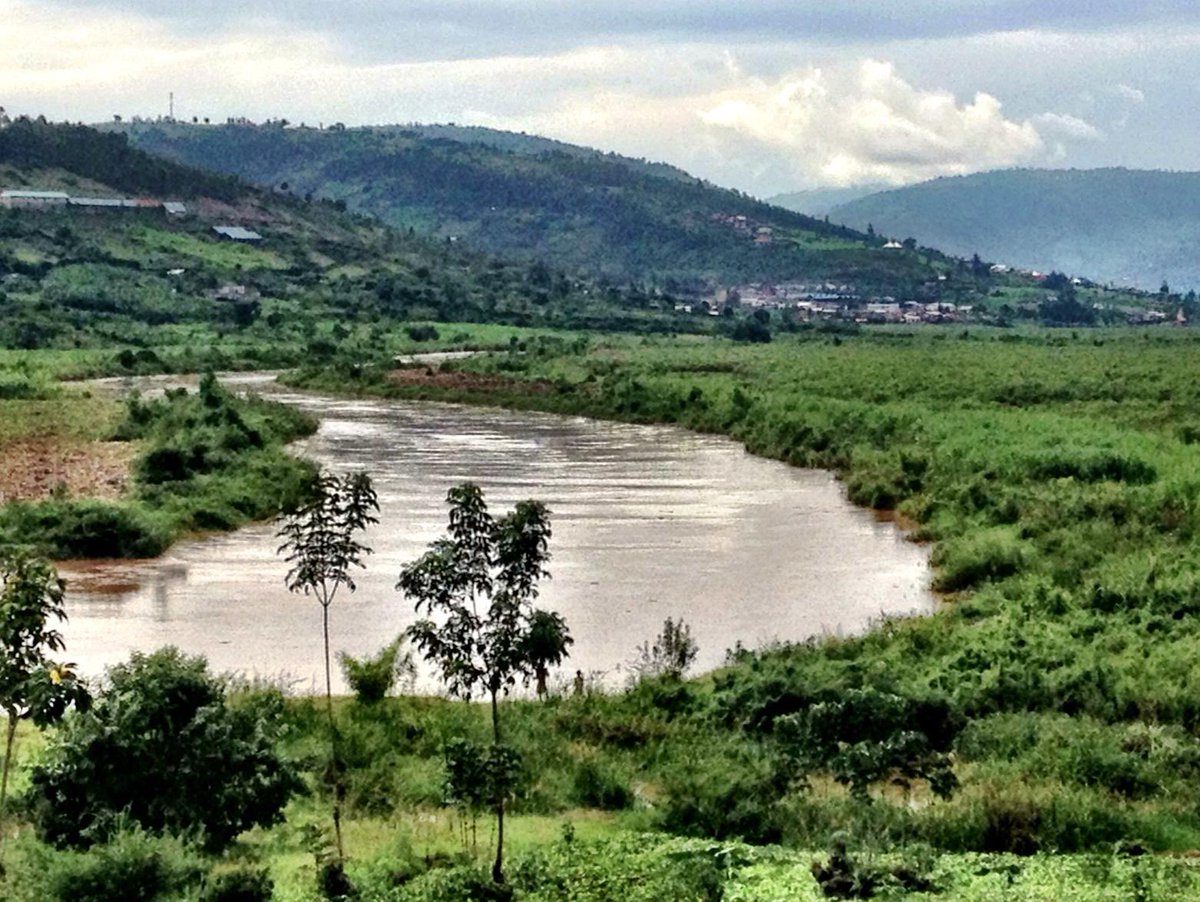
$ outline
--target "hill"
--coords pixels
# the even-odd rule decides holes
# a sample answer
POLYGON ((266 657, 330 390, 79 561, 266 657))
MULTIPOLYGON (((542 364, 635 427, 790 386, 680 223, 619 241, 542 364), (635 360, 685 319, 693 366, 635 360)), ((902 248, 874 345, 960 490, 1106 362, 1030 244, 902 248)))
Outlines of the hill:
POLYGON ((646 294, 598 287, 542 266, 498 261, 456 244, 403 233, 326 201, 309 201, 164 159, 131 146, 123 135, 22 118, 0 129, 0 192, 57 191, 73 201, 48 204, 37 198, 0 200, 0 347, 68 348, 122 345, 206 347, 213 333, 230 331, 263 348, 308 347, 325 336, 421 319, 537 325, 641 328, 657 316, 665 329, 673 325, 650 308, 646 294), (260 235, 258 239, 230 240, 214 230, 229 225, 260 235), (182 215, 168 213, 163 202, 182 203, 182 215))
POLYGON ((381 127, 346 129, 284 128, 280 123, 211 126, 158 122, 117 124, 137 146, 189 164, 239 176, 255 183, 346 203, 347 208, 424 235, 465 242, 482 251, 524 261, 544 260, 569 271, 620 281, 634 280, 678 291, 767 280, 799 279, 852 281, 886 290, 932 276, 930 265, 883 253, 862 234, 782 209, 696 179, 675 168, 524 135, 460 126, 381 127))
POLYGON ((915 237, 958 256, 978 253, 986 259, 1043 271, 1057 270, 1108 282, 1156 291, 1164 280, 1175 290, 1200 289, 1200 259, 1194 251, 1200 240, 1200 173, 1141 171, 1121 169, 1073 170, 1029 170, 995 171, 938 180, 875 194, 834 207, 830 219, 864 229, 869 223, 882 234, 915 237))

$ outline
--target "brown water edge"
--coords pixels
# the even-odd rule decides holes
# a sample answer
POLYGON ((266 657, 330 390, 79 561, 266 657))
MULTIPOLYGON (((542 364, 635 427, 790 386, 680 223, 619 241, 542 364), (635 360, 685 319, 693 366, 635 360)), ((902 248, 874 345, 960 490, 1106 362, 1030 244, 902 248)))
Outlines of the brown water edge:
MULTIPOLYGON (((701 646, 698 671, 720 666, 726 648, 858 632, 882 617, 933 611, 926 549, 909 542, 898 528, 849 503, 834 476, 752 456, 732 440, 677 429, 446 404, 321 397, 282 388, 267 373, 223 376, 232 387, 254 389, 317 415, 322 425, 299 449, 333 469, 367 469, 376 481, 383 508, 381 522, 366 538, 376 548, 356 594, 335 600, 332 616, 334 646, 359 655, 379 649, 415 619, 411 606, 393 590, 399 570, 445 529, 445 491, 468 478, 482 485, 495 512, 529 496, 544 500, 553 512, 552 573, 539 603, 562 612, 577 639, 564 673, 579 668, 619 685, 638 644, 654 637, 666 616, 685 618, 701 646)), ((92 675, 129 654, 169 643, 209 657, 214 667, 292 683, 298 692, 316 688, 322 668, 318 604, 286 593, 273 525, 256 523, 235 533, 184 540, 158 560, 68 564, 68 657, 92 675)), ((141 387, 162 386, 163 380, 140 380, 141 387)), ((436 685, 425 672, 422 689, 436 685)))

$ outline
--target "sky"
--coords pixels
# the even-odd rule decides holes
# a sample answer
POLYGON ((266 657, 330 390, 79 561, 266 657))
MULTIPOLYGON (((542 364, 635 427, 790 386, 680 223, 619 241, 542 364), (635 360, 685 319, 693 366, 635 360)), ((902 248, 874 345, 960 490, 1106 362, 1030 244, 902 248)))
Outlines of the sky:
POLYGON ((1192 0, 707 0, 116 0, 0 0, 0 104, 11 113, 87 122, 166 114, 172 91, 178 118, 283 118, 312 125, 457 122, 527 132, 677 165, 700 177, 761 196, 811 188, 901 184, 989 169, 1022 166, 1200 169, 1200 4, 1192 0))

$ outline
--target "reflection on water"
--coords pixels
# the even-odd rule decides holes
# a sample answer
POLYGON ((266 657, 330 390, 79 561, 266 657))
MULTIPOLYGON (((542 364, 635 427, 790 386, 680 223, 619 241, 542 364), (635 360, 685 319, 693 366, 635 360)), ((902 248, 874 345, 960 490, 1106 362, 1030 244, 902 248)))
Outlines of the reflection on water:
MULTIPOLYGON (((265 375, 242 374, 226 381, 277 397, 321 417, 321 430, 300 445, 302 452, 337 470, 362 469, 372 473, 381 502, 381 521, 365 539, 375 550, 354 594, 338 597, 332 611, 333 647, 359 655, 379 649, 415 619, 411 606, 393 589, 400 569, 445 529, 447 489, 469 478, 484 487, 491 509, 500 513, 522 498, 540 498, 552 511, 552 579, 544 584, 541 603, 563 613, 576 639, 568 667, 605 673, 614 682, 639 643, 654 637, 666 617, 684 617, 699 643, 701 668, 720 665, 725 648, 859 630, 879 615, 931 610, 926 551, 904 540, 895 527, 849 505, 832 476, 751 457, 729 440, 671 429, 439 404, 332 399, 296 393, 273 385, 265 375)), ((323 673, 318 603, 286 593, 274 526, 260 523, 232 534, 181 543, 160 560, 67 564, 69 623, 65 629, 69 657, 92 675, 136 650, 170 644, 208 656, 214 668, 293 681, 297 691, 312 691, 323 673)))

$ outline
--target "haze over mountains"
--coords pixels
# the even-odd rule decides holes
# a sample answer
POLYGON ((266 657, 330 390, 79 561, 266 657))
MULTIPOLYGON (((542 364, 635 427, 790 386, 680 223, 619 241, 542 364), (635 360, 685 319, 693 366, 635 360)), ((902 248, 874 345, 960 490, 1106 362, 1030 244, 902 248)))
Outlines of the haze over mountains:
MULTIPOLYGON (((1151 171, 1110 168, 1090 170, 1009 170, 938 179, 837 204, 827 210, 831 221, 865 229, 871 224, 879 234, 917 240, 956 255, 979 254, 983 259, 1044 271, 1056 270, 1101 281, 1155 290, 1165 281, 1176 291, 1200 288, 1200 173, 1151 171)), ((793 195, 775 199, 798 210, 814 210, 806 197, 793 195)))

